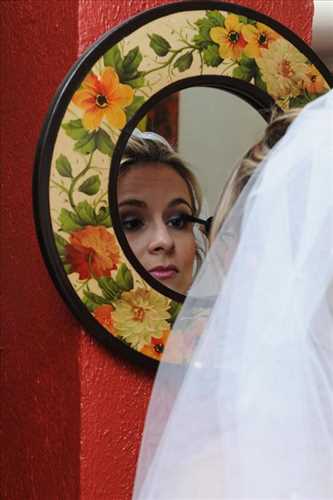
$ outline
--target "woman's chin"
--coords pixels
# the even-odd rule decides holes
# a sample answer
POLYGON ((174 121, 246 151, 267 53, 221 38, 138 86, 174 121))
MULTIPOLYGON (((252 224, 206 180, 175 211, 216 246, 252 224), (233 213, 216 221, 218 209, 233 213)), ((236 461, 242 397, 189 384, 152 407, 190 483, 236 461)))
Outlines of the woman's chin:
POLYGON ((190 286, 190 284, 188 285, 179 281, 179 279, 171 278, 169 279, 162 279, 164 280, 159 279, 158 281, 173 291, 185 295, 190 286))
POLYGON ((166 287, 175 292, 185 295, 190 287, 192 283, 192 277, 190 281, 189 279, 184 280, 182 276, 180 276, 179 272, 174 272, 166 273, 155 271, 150 271, 150 275, 157 281, 166 287))

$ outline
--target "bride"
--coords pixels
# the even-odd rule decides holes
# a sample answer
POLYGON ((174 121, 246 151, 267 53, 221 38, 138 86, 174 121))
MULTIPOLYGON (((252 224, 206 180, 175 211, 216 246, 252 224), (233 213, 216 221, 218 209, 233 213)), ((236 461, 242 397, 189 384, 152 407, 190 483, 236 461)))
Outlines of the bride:
POLYGON ((189 293, 175 326, 157 375, 146 421, 134 491, 134 500, 251 499, 333 499, 333 90, 305 107, 296 118, 289 114, 276 120, 269 126, 262 142, 255 146, 233 175, 223 196, 212 227, 210 251, 189 293))

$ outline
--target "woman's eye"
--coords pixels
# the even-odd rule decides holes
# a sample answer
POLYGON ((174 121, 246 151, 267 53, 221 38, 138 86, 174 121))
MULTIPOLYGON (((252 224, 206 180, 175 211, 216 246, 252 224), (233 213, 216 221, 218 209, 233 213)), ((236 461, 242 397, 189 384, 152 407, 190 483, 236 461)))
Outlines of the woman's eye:
POLYGON ((144 223, 140 218, 136 217, 126 217, 121 220, 121 224, 124 231, 133 231, 138 230, 143 227, 144 223))
POLYGON ((167 224, 173 228, 178 229, 184 229, 188 224, 188 222, 185 217, 184 214, 178 214, 169 218, 167 224))

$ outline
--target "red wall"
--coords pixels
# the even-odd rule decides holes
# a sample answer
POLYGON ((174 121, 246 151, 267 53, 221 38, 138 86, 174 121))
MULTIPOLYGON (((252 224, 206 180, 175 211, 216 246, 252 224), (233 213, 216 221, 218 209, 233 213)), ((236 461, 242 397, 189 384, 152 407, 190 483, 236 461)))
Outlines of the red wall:
POLYGON ((2 418, 2 498, 13 500, 34 499, 78 499, 80 483, 80 380, 78 376, 78 353, 80 342, 78 325, 56 293, 40 256, 33 225, 31 191, 34 152, 42 120, 55 89, 76 57, 78 31, 76 2, 36 1, 9 1, 1 3, 1 93, 1 216, 2 234, 1 238, 2 326, 1 352, 2 388, 1 402, 2 418))
MULTIPOLYGON (((0 347, 2 358, 2 498, 13 500, 47 499, 126 500, 130 498, 138 449, 145 411, 150 393, 153 373, 101 348, 84 333, 58 295, 43 264, 34 232, 31 195, 31 182, 35 147, 42 122, 52 95, 79 53, 102 33, 135 13, 150 7, 169 2, 161 0, 6 0, 1 5, 1 149, 1 218, 3 235, 1 241, 1 279, 5 290, 2 296, 2 336, 0 347)), ((313 11, 313 0, 237 0, 242 4, 270 15, 289 27, 310 42, 313 11)))

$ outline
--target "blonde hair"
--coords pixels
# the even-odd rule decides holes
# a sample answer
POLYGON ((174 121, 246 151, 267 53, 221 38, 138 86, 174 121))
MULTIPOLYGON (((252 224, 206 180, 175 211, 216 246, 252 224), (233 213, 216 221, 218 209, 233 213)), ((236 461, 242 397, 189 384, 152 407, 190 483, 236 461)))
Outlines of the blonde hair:
POLYGON ((127 143, 121 163, 119 173, 120 176, 125 174, 130 168, 138 163, 147 163, 156 162, 164 164, 172 168, 185 182, 189 191, 193 213, 194 217, 199 215, 202 207, 202 192, 199 184, 196 178, 189 168, 183 160, 163 137, 153 132, 142 132, 135 130, 127 143))
POLYGON ((300 109, 292 109, 284 113, 275 111, 272 116, 270 122, 266 128, 263 138, 249 150, 239 164, 231 174, 223 191, 215 214, 209 237, 210 244, 214 240, 218 232, 237 199, 253 173, 264 159, 275 144, 283 137, 292 121, 298 116, 300 109))

